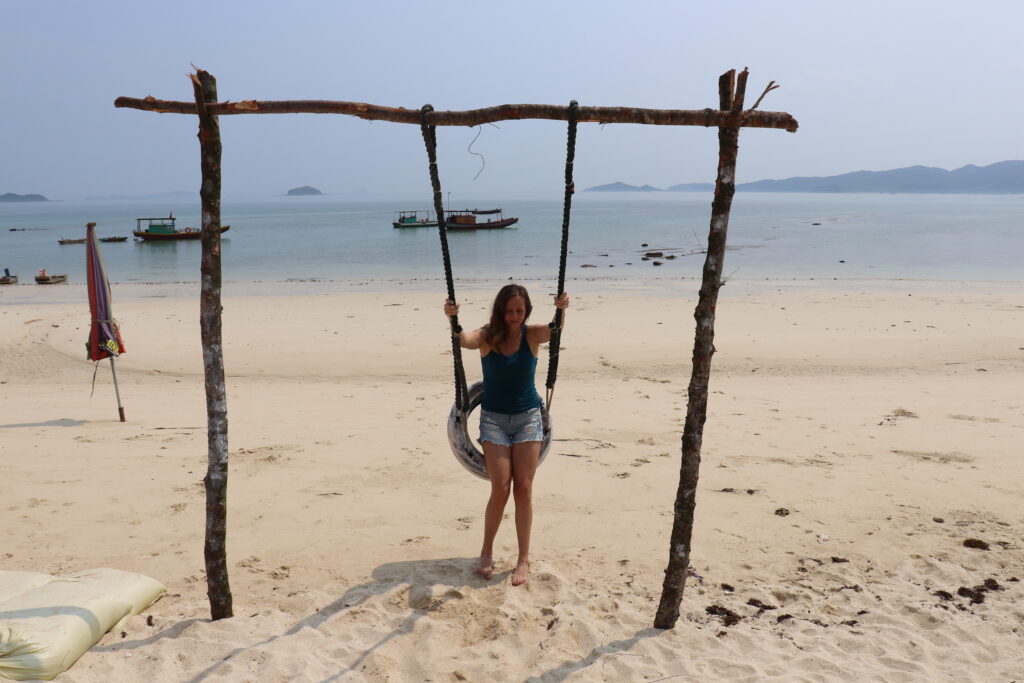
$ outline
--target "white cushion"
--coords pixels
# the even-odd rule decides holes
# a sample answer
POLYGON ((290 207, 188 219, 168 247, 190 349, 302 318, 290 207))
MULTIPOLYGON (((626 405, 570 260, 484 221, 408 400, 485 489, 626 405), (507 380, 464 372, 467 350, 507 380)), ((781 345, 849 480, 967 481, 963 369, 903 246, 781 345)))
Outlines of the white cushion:
POLYGON ((62 577, 55 577, 27 572, 0 572, 0 675, 17 680, 49 680, 67 669, 106 633, 126 618, 145 609, 166 592, 166 588, 155 580, 142 575, 110 569, 94 569, 62 577))

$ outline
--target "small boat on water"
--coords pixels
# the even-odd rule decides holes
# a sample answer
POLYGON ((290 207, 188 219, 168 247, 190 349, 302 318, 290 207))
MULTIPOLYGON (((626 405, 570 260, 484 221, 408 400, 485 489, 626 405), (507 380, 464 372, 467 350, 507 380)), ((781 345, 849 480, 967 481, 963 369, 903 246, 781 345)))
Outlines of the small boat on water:
POLYGON ((14 284, 18 284, 18 276, 11 274, 8 268, 4 268, 4 275, 0 277, 0 285, 14 284))
MULTIPOLYGON (((496 209, 477 209, 449 210, 445 212, 447 229, 456 230, 506 228, 518 223, 518 218, 503 218, 502 209, 496 209), (491 216, 496 215, 495 219, 480 221, 476 220, 478 216, 491 216)), ((438 227, 438 221, 432 211, 417 210, 399 212, 397 220, 392 223, 394 228, 433 227, 438 227)))
POLYGON ((504 218, 500 208, 483 210, 477 209, 456 210, 447 212, 446 225, 448 230, 464 230, 487 229, 507 228, 517 223, 519 219, 515 217, 504 218), (478 222, 476 216, 497 216, 495 218, 478 222))
POLYGON ((60 245, 79 244, 83 244, 86 242, 86 238, 75 239, 65 238, 60 238, 58 241, 60 245))
POLYGON ((432 211, 418 210, 400 211, 397 218, 393 223, 394 228, 438 227, 438 222, 432 211))
POLYGON ((110 236, 108 237, 102 237, 98 238, 99 242, 107 243, 116 242, 126 242, 128 238, 125 236, 110 236))
MULTIPOLYGON (((198 228, 188 227, 181 229, 176 228, 176 220, 171 213, 169 217, 153 218, 137 218, 137 228, 132 232, 136 239, 147 241, 163 241, 176 240, 199 239, 202 231, 198 228)), ((230 226, 221 226, 220 232, 223 233, 230 229, 230 226)))
POLYGON ((66 282, 67 278, 67 274, 53 274, 51 275, 47 274, 45 269, 41 269, 35 278, 36 284, 54 284, 66 282))

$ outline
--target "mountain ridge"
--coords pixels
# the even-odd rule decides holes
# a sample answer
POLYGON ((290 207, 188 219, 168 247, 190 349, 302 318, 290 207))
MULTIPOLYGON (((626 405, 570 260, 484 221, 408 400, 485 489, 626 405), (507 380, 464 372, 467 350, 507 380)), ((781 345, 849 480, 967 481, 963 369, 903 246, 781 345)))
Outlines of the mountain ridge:
MULTIPOLYGON (((763 180, 736 184, 737 191, 763 192, 861 193, 929 193, 952 194, 1013 194, 1024 193, 1024 160, 1007 160, 984 166, 969 164, 952 171, 920 165, 882 171, 858 171, 832 176, 821 177, 813 176, 763 180)), ((593 192, 664 191, 674 192, 707 191, 714 189, 713 183, 687 183, 670 186, 664 190, 648 185, 638 187, 619 182, 585 189, 593 192)))

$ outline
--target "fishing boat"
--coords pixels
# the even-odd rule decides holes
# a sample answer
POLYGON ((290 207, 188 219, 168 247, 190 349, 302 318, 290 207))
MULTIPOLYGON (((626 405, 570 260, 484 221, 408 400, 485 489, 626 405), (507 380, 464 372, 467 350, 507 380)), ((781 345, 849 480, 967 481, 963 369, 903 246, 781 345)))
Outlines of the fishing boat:
POLYGON ((45 269, 41 269, 35 278, 36 284, 54 284, 66 282, 67 278, 67 274, 47 274, 45 269))
POLYGON ((0 285, 14 284, 18 284, 18 276, 11 274, 8 268, 4 268, 4 275, 0 277, 0 285))
POLYGON ((418 210, 400 211, 396 220, 392 223, 394 228, 438 227, 438 222, 432 211, 418 210))
POLYGON ((486 229, 507 228, 517 223, 519 219, 515 217, 504 218, 500 208, 494 209, 473 209, 447 211, 446 226, 448 230, 465 230, 486 229), (496 216, 496 218, 477 222, 477 216, 496 216))
MULTIPOLYGON (((180 230, 176 226, 176 220, 171 213, 168 217, 152 218, 146 217, 137 219, 137 228, 132 232, 136 239, 147 241, 161 241, 195 239, 199 239, 201 232, 200 228, 186 227, 180 230)), ((221 226, 220 231, 222 233, 230 229, 230 226, 221 226)))
POLYGON ((128 240, 127 236, 109 236, 107 237, 102 237, 98 238, 99 242, 107 243, 118 242, 124 242, 128 240))
POLYGON ((83 244, 86 242, 86 238, 75 239, 67 238, 60 238, 58 241, 60 245, 79 244, 83 244))

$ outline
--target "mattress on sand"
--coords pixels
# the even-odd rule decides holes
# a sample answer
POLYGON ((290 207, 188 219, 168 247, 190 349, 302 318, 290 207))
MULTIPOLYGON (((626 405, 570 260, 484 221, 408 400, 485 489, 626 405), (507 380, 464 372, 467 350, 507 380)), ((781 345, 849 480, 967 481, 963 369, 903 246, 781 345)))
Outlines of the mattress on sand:
POLYGON ((59 577, 33 572, 0 572, 0 676, 16 680, 50 680, 67 669, 107 632, 119 626, 125 619, 144 610, 165 593, 166 588, 155 580, 143 575, 111 569, 94 569, 59 577))

